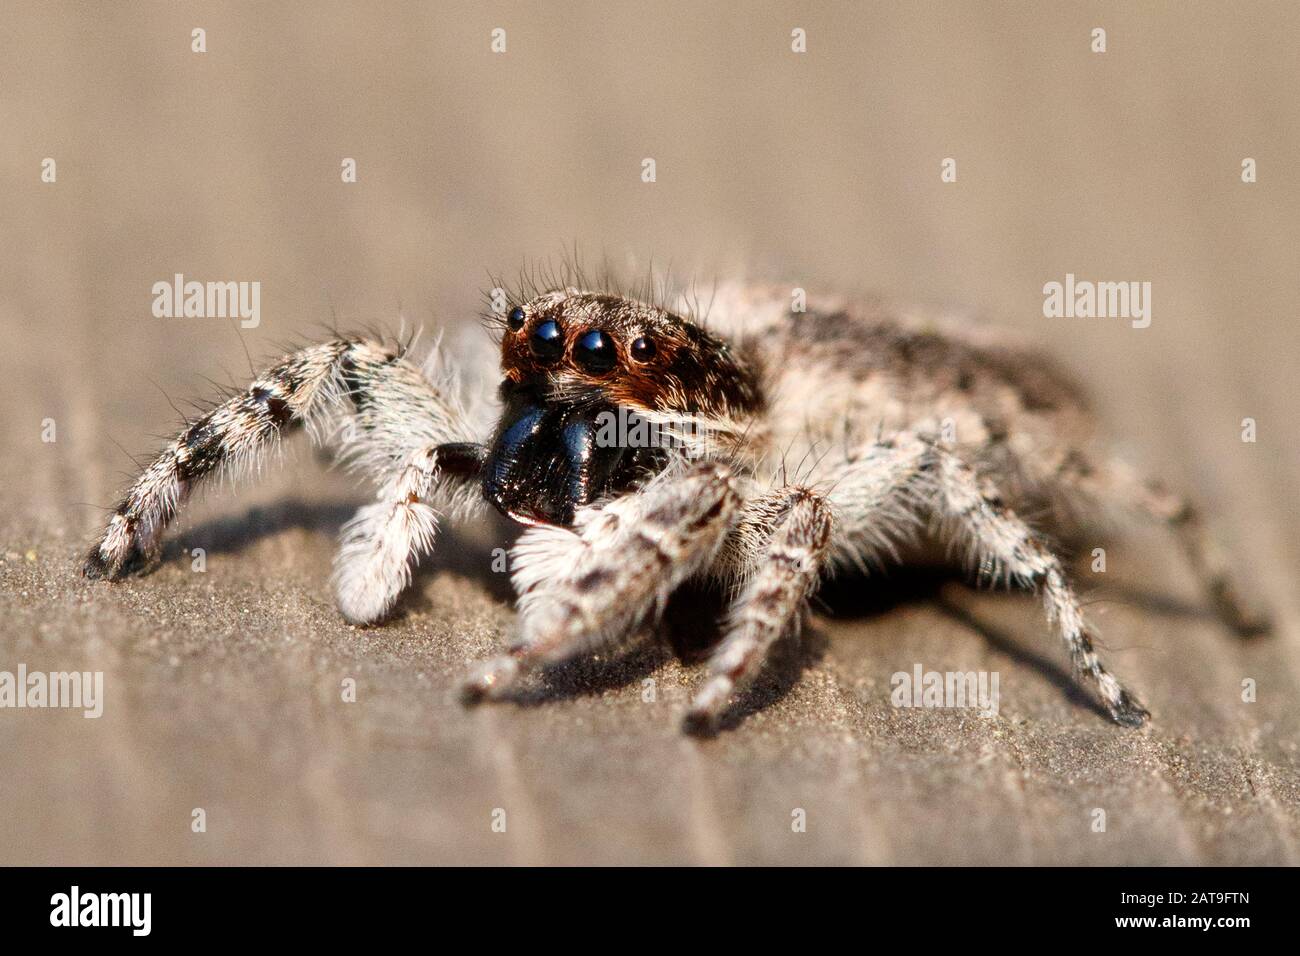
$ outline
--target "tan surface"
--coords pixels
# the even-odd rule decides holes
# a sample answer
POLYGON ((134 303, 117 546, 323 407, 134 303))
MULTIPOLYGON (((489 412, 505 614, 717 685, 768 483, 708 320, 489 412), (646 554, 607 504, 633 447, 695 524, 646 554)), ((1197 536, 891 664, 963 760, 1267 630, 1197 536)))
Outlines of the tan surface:
POLYGON ((1300 213, 1298 8, 1291 3, 987 4, 678 5, 536 4, 235 5, 10 3, 0 21, 0 595, 0 668, 104 669, 109 699, 98 722, 59 712, 0 711, 0 862, 279 862, 1296 862, 1300 857, 1300 647, 1296 286, 1300 213), (245 376, 243 349, 229 321, 152 319, 150 286, 173 275, 262 281, 262 326, 243 335, 258 360, 328 322, 424 325, 470 332, 487 268, 507 272, 576 240, 591 257, 654 259, 702 279, 737 270, 814 289, 877 289, 904 300, 973 305, 1034 336, 1093 383, 1107 424, 1136 463, 1196 492, 1281 623, 1274 637, 1243 646, 1202 613, 1190 576, 1165 538, 1152 532, 1111 548, 1107 575, 1082 574, 1115 661, 1157 715, 1149 732, 1123 732, 1063 688, 1064 661, 1028 599, 929 587, 904 576, 839 590, 841 615, 818 618, 807 655, 789 655, 730 732, 703 744, 679 736, 676 718, 700 672, 666 651, 570 671, 534 706, 463 711, 450 697, 456 676, 501 643, 512 621, 507 583, 489 570, 489 549, 509 533, 500 525, 448 535, 397 623, 358 633, 332 611, 327 577, 334 530, 362 494, 302 449, 261 485, 211 497, 187 513, 160 572, 116 588, 80 582, 73 565, 131 464, 174 426, 169 402, 209 393, 203 379, 245 376), (888 706, 889 675, 918 663, 935 670, 997 669, 1003 713, 996 721, 888 706), (1119 320, 1043 320, 1041 285, 1065 276, 1154 282, 1154 325, 1138 332, 1119 320), (193 574, 181 546, 208 548, 208 573, 193 574), (1088 30, 1107 27, 1110 53, 1089 53, 1088 30), (341 157, 358 158, 360 183, 339 183, 341 157), (508 29, 508 54, 487 52, 493 26, 508 29), (1260 182, 1239 182, 1241 157, 1258 159, 1260 182), (789 53, 791 27, 808 30, 809 53, 789 53), (1259 443, 1239 442, 1242 417, 1258 419, 1259 443), (188 51, 192 27, 207 28, 208 54, 188 51), (958 183, 939 183, 944 156, 958 158, 958 183), (38 181, 44 156, 58 160, 58 183, 38 181), (638 181, 644 156, 658 160, 658 183, 638 181), (190 833, 191 808, 207 809, 208 833, 190 833), (338 700, 343 677, 359 681, 358 703, 338 700), (1258 680, 1259 702, 1240 702, 1242 678, 1258 680), (794 807, 808 811, 807 833, 790 832, 794 807), (1089 831, 1095 807, 1108 811, 1108 832, 1089 831), (57 443, 39 441, 44 418, 56 419, 57 443), (507 810, 507 833, 489 829, 496 807, 507 810), (642 702, 643 678, 657 680, 657 702, 642 702))

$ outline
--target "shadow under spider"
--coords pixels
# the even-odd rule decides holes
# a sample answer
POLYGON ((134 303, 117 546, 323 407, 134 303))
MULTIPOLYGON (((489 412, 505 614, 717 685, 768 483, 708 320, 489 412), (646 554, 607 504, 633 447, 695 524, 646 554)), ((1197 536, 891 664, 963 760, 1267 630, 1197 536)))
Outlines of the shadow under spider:
MULTIPOLYGON (((687 583, 671 597, 655 638, 619 655, 581 658, 544 668, 536 682, 502 698, 527 707, 569 697, 595 695, 649 677, 673 655, 686 665, 699 664, 722 637, 721 625, 726 616, 726 599, 718 588, 687 583)), ((1104 716, 1106 711, 1074 681, 1068 669, 985 623, 941 593, 954 582, 970 587, 970 578, 958 570, 941 567, 895 566, 884 573, 868 576, 849 574, 825 582, 815 599, 814 611, 840 621, 879 618, 902 606, 926 603, 939 607, 951 619, 980 634, 990 645, 1015 661, 1038 670, 1071 701, 1104 716)), ((293 496, 268 506, 251 508, 242 515, 217 518, 191 528, 163 545, 162 563, 186 560, 192 547, 203 547, 209 555, 237 554, 262 539, 294 528, 334 535, 360 504, 348 500, 313 504, 293 496)), ((758 678, 727 708, 715 728, 720 730, 734 729, 749 716, 786 697, 807 670, 824 658, 828 642, 812 618, 800 637, 780 640, 758 678)), ((478 547, 467 546, 450 528, 441 527, 433 554, 416 568, 413 587, 406 591, 387 621, 431 606, 420 585, 441 572, 451 572, 479 584, 493 599, 512 604, 515 596, 507 574, 491 570, 491 558, 478 547)), ((1217 620, 1211 609, 1176 598, 1109 584, 1086 603, 1113 602, 1158 615, 1217 620)), ((494 524, 493 538, 507 548, 518 530, 501 518, 494 524)))
MULTIPOLYGON (((823 612, 838 620, 868 619, 878 617, 904 604, 915 605, 926 604, 937 608, 951 620, 978 634, 993 648, 1017 663, 1036 670, 1054 686, 1072 703, 1107 719, 1109 713, 1074 678, 1070 670, 1045 654, 1025 647, 1006 632, 982 621, 950 596, 952 588, 975 589, 971 577, 959 569, 940 566, 896 566, 877 577, 852 576, 828 582, 818 594, 818 599, 825 602, 823 612)), ((1015 588, 997 588, 997 595, 1032 595, 1026 590, 1015 588)))
POLYGON ((1110 717, 1105 708, 1075 680, 1070 670, 1048 657, 1035 651, 1025 648, 1007 634, 983 622, 941 593, 937 604, 944 614, 954 621, 981 635, 990 646, 1018 663, 1035 669, 1060 691, 1071 702, 1109 721, 1110 717))
MULTIPOLYGON (((212 519, 180 531, 163 543, 160 565, 189 558, 190 548, 202 547, 207 555, 237 555, 260 540, 294 529, 325 533, 334 536, 341 525, 353 515, 359 506, 355 503, 340 501, 324 503, 310 503, 292 496, 267 506, 252 507, 241 514, 212 519)), ((157 565, 145 572, 156 570, 157 565)))
MULTIPOLYGON (((536 681, 505 693, 500 700, 529 708, 568 698, 599 695, 607 690, 624 687, 651 676, 673 656, 687 666, 701 663, 722 638, 727 608, 726 597, 719 588, 687 581, 669 599, 662 621, 652 636, 631 650, 608 657, 580 657, 543 668, 536 681)), ((799 682, 806 670, 822 660, 827 644, 825 636, 809 625, 798 638, 788 637, 779 641, 758 677, 724 713, 712 731, 733 729, 747 718, 784 698, 799 682)))
MULTIPOLYGON (((203 548, 208 556, 236 556, 260 541, 290 530, 317 532, 335 540, 342 525, 354 515, 364 502, 342 501, 309 503, 298 497, 289 497, 270 505, 250 508, 241 514, 215 518, 181 531, 164 542, 160 560, 142 570, 141 575, 151 574, 164 564, 188 562, 191 548, 203 548)), ((514 594, 507 574, 492 571, 490 557, 485 557, 477 547, 467 547, 452 529, 440 525, 433 554, 426 557, 414 571, 412 587, 406 590, 385 622, 400 618, 413 609, 427 609, 429 605, 418 585, 438 573, 449 572, 476 582, 496 600, 513 602, 514 594)), ((507 547, 515 528, 500 518, 502 547, 507 547)))

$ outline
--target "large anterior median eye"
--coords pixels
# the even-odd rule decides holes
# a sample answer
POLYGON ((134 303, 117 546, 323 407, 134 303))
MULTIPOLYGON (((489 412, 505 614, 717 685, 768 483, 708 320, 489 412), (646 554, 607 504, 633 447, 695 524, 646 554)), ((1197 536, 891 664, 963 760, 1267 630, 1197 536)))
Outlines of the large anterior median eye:
POLYGON ((610 371, 617 363, 617 358, 614 341, 610 336, 600 330, 593 330, 582 334, 574 346, 573 353, 574 359, 581 368, 590 374, 597 375, 610 371))
POLYGON ((530 348, 533 355, 541 361, 552 361, 560 357, 563 351, 563 334, 558 324, 554 321, 546 321, 538 325, 534 330, 530 339, 530 348))

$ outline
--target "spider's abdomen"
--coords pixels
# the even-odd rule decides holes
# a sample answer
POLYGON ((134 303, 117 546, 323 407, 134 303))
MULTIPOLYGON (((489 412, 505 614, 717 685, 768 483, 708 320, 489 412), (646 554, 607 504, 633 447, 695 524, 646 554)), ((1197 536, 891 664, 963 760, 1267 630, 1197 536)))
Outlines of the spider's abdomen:
POLYGON ((952 445, 975 450, 979 458, 998 458, 1000 445, 1010 444, 1016 454, 1047 461, 1092 438, 1094 423, 1080 388, 1049 359, 1019 347, 975 322, 900 313, 873 302, 810 298, 804 311, 792 309, 788 289, 737 286, 719 292, 710 324, 755 352, 761 391, 769 397, 763 416, 763 447, 751 449, 760 469, 773 467, 773 459, 819 461, 825 454, 827 464, 880 436, 910 431, 934 436, 952 445))

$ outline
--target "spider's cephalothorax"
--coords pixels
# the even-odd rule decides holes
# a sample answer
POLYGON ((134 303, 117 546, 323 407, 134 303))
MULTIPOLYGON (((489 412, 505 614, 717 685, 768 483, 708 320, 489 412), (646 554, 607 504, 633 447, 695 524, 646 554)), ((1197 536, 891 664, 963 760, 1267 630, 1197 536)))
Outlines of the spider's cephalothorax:
POLYGON ((545 295, 509 309, 502 334, 502 400, 504 411, 480 469, 484 497, 506 515, 522 523, 571 525, 577 509, 605 495, 630 490, 666 466, 669 456, 662 446, 617 441, 620 410, 631 411, 649 420, 657 418, 701 419, 726 425, 752 414, 762 406, 755 375, 725 344, 696 325, 665 310, 607 295, 567 291, 545 295))
POLYGON ((334 574, 339 607, 350 622, 375 623, 390 612, 419 558, 431 550, 440 516, 458 516, 488 503, 526 526, 511 560, 519 602, 519 633, 505 654, 479 668, 464 685, 470 699, 499 696, 532 669, 649 634, 669 596, 690 578, 724 582, 733 594, 726 635, 711 655, 710 675, 687 714, 693 725, 711 726, 781 637, 797 630, 819 580, 838 568, 865 572, 928 540, 957 548, 972 569, 1038 590, 1079 674, 1092 681, 1115 721, 1139 726, 1148 714, 1102 663, 1065 568, 1043 536, 1110 513, 1144 514, 1173 527, 1221 617, 1243 632, 1262 626, 1237 600, 1225 563, 1189 503, 1136 476, 1099 446, 1077 388, 1046 362, 981 331, 833 299, 808 301, 806 311, 792 311, 783 291, 734 286, 715 295, 708 328, 679 312, 616 295, 565 288, 525 297, 494 318, 501 335, 501 413, 496 428, 475 428, 449 388, 396 350, 365 339, 340 338, 300 350, 187 427, 134 482, 84 563, 90 577, 120 578, 152 561, 163 530, 195 485, 220 470, 251 465, 288 429, 305 424, 376 481, 379 497, 345 525, 334 574), (1019 516, 1043 515, 1041 531, 1019 516))

